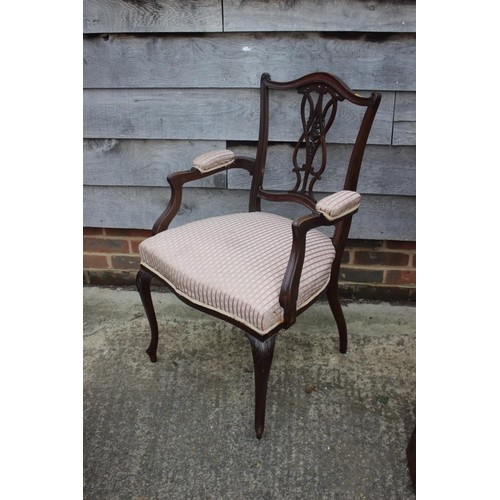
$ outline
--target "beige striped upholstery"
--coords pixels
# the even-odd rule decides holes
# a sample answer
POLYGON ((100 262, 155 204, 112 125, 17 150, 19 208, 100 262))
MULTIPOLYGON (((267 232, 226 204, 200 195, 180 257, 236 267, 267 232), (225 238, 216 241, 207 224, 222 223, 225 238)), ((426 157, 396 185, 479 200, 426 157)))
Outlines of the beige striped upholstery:
POLYGON ((233 163, 235 155, 231 150, 217 150, 206 153, 197 156, 193 161, 193 166, 201 172, 209 172, 216 169, 227 166, 233 163))
MULTIPOLYGON (((291 220, 271 213, 252 212, 215 217, 190 223, 176 228, 171 228, 143 241, 140 245, 141 264, 161 277, 181 295, 195 302, 234 318, 261 334, 265 334, 283 320, 283 311, 279 303, 279 293, 290 254, 292 239, 291 220)), ((307 235, 306 255, 298 297, 298 307, 305 305, 325 289, 328 283, 335 250, 330 239, 316 230, 312 230, 307 235)))
POLYGON ((353 191, 343 190, 325 197, 316 204, 316 210, 322 213, 327 219, 332 221, 345 215, 355 210, 359 207, 361 199, 361 195, 353 191))

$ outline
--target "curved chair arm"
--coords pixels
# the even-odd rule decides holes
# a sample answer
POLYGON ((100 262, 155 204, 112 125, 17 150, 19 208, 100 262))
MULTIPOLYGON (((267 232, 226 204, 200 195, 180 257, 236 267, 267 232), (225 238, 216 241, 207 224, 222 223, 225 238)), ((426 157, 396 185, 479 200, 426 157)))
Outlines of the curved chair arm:
MULTIPOLYGON (((352 216, 357 212, 361 198, 358 193, 351 191, 341 191, 326 197, 316 204, 316 212, 297 218, 292 225, 293 241, 289 260, 280 291, 280 304, 284 310, 284 328, 288 328, 295 323, 297 312, 297 300, 306 247, 306 237, 309 230, 323 226, 335 225, 333 244, 337 241, 342 248, 338 249, 339 257, 342 252, 352 216)), ((337 254, 334 263, 338 264, 337 254)))
POLYGON ((152 231, 153 235, 166 230, 171 222, 177 214, 182 202, 182 189, 183 185, 189 182, 201 179, 227 169, 240 168, 247 170, 253 176, 255 165, 255 158, 239 156, 233 156, 228 163, 226 155, 224 162, 216 163, 217 158, 214 151, 212 160, 208 154, 199 156, 194 160, 198 163, 189 170, 176 172, 168 176, 167 180, 171 188, 171 196, 167 207, 154 224, 152 231))

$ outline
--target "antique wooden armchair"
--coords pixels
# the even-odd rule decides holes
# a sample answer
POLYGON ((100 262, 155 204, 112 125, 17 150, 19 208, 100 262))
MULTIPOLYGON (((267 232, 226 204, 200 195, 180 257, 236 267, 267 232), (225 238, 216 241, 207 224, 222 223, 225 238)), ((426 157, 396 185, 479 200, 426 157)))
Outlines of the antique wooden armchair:
POLYGON ((356 191, 360 168, 366 144, 381 97, 377 92, 367 97, 360 97, 336 76, 325 73, 313 73, 289 82, 274 82, 267 73, 261 76, 259 137, 256 158, 237 156, 230 150, 212 152, 196 157, 192 169, 168 175, 171 197, 167 207, 155 223, 152 236, 140 244, 141 267, 135 280, 151 327, 151 341, 147 351, 152 362, 157 360, 158 327, 150 291, 151 278, 155 277, 165 283, 183 301, 189 305, 232 324, 244 331, 251 344, 255 378, 255 430, 258 439, 263 435, 268 381, 277 333, 295 324, 297 316, 307 308, 325 291, 338 328, 341 354, 347 351, 347 331, 338 293, 339 269, 353 214, 357 212, 361 197, 356 191), (167 229, 181 206, 183 184, 224 170, 245 169, 252 177, 248 212, 208 218, 167 229), (268 143, 270 91, 296 91, 303 96, 296 118, 302 122, 290 164, 296 176, 296 183, 288 192, 263 189, 268 143), (360 118, 342 190, 317 201, 312 190, 326 168, 326 136, 343 101, 360 110, 360 118), (293 220, 261 210, 261 200, 299 203, 307 212, 293 220), (332 226, 332 239, 317 230, 320 226, 332 226))

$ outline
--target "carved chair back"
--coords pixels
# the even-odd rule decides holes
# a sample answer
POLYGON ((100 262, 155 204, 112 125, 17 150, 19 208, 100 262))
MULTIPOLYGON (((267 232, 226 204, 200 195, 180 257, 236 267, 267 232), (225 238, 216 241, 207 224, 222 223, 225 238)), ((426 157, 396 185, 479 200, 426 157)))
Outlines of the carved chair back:
POLYGON ((272 82, 270 75, 265 73, 261 76, 260 91, 260 120, 259 137, 255 168, 250 195, 249 211, 259 211, 261 207, 261 200, 295 202, 314 210, 317 201, 314 194, 314 189, 329 163, 327 157, 327 134, 333 130, 332 126, 339 113, 339 103, 350 103, 361 110, 360 123, 352 149, 343 186, 345 190, 356 191, 360 168, 369 133, 381 98, 381 94, 373 93, 368 97, 363 97, 355 93, 341 80, 333 75, 326 73, 316 72, 290 82, 272 82), (295 176, 295 185, 291 185, 289 191, 279 192, 266 190, 263 186, 269 139, 270 113, 270 90, 287 91, 296 91, 301 96, 299 117, 301 133, 294 147, 290 165, 295 176))

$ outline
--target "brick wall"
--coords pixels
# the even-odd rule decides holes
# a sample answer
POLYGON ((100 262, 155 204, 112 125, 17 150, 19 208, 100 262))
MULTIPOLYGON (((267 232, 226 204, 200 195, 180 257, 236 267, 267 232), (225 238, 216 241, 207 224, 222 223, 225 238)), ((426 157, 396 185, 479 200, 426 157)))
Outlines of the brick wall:
MULTIPOLYGON (((341 293, 343 297, 376 300, 399 301, 414 301, 416 297, 416 246, 414 242, 402 241, 362 240, 350 240, 344 253, 340 277, 341 293)), ((138 246, 141 241, 150 235, 150 230, 140 230, 97 228, 84 228, 83 255, 84 283, 88 285, 117 285, 124 286, 133 285, 139 265, 138 246)))

